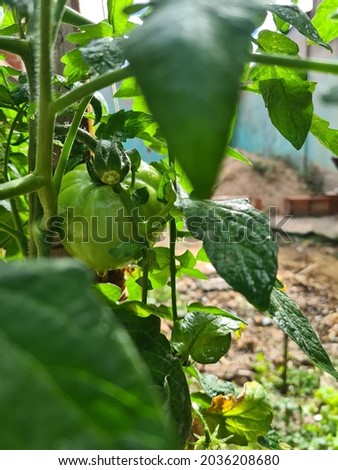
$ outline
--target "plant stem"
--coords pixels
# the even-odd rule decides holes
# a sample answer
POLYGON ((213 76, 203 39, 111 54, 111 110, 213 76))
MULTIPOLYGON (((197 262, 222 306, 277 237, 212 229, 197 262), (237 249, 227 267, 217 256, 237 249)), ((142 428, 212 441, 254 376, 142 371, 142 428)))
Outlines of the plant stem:
POLYGON ((287 395, 288 391, 288 380, 287 382, 288 376, 287 378, 288 372, 288 343, 289 337, 284 332, 283 347, 283 360, 282 379, 282 383, 281 392, 283 395, 287 395))
POLYGON ((0 185, 0 200, 7 199, 17 196, 23 195, 29 193, 34 192, 42 188, 45 183, 43 178, 33 173, 24 176, 24 177, 4 183, 0 185))
MULTIPOLYGON (((10 201, 12 215, 17 235, 16 239, 18 243, 21 252, 24 257, 28 257, 28 244, 26 236, 23 227, 19 212, 17 206, 16 200, 14 198, 10 198, 9 203, 10 201)), ((24 113, 24 109, 22 107, 18 112, 13 120, 7 139, 6 145, 6 149, 4 159, 4 168, 3 170, 5 182, 9 182, 8 168, 10 153, 11 142, 17 123, 24 113)))
MULTIPOLYGON (((79 141, 86 145, 91 151, 95 152, 97 145, 98 141, 88 132, 82 128, 78 128, 77 130, 76 137, 79 141)), ((56 130, 58 134, 64 135, 68 133, 70 127, 69 125, 59 124, 57 123, 55 127, 56 130)))
POLYGON ((29 54, 29 42, 23 39, 19 39, 16 37, 8 36, 4 36, 0 35, 0 49, 4 50, 4 51, 12 53, 21 57, 27 57, 29 54))
POLYGON ((94 22, 83 16, 79 13, 71 8, 66 6, 64 10, 63 15, 62 22, 74 26, 81 26, 87 24, 95 24, 94 22))
POLYGON ((145 248, 142 250, 143 254, 143 259, 142 268, 143 272, 142 281, 142 303, 147 304, 148 290, 148 285, 149 265, 149 257, 148 248, 145 248))
POLYGON ((287 55, 277 54, 265 54, 253 53, 249 55, 249 61, 252 62, 275 66, 281 66, 312 71, 316 71, 325 73, 329 73, 338 74, 338 61, 317 60, 307 59, 300 59, 296 57, 287 55))
POLYGON ((54 175, 53 182, 55 194, 58 195, 60 189, 61 183, 69 156, 77 134, 78 129, 82 119, 83 115, 90 100, 90 97, 85 97, 80 103, 76 112, 74 116, 66 138, 64 144, 54 175))
POLYGON ((52 98, 52 24, 53 2, 40 0, 39 37, 39 85, 38 108, 38 125, 37 148, 35 172, 44 179, 46 185, 38 191, 40 201, 44 210, 44 222, 56 213, 56 200, 52 183, 52 166, 53 136, 55 120, 55 114, 51 108, 52 98))
POLYGON ((12 227, 6 224, 7 223, 0 222, 0 231, 2 231, 10 235, 10 238, 14 238, 17 242, 19 246, 19 235, 17 231, 12 227))
POLYGON ((120 81, 125 78, 132 77, 132 69, 128 66, 121 69, 106 73, 74 89, 63 95, 57 99, 52 103, 52 111, 56 114, 70 106, 76 102, 92 94, 96 91, 112 84, 120 81))
POLYGON ((174 218, 172 218, 169 223, 170 239, 169 250, 170 248, 170 276, 171 294, 171 298, 173 318, 174 324, 178 320, 177 303, 176 280, 176 274, 177 270, 176 265, 176 260, 175 256, 176 252, 176 247, 177 233, 176 222, 174 218))
MULTIPOLYGON (((171 295, 171 299, 173 319, 174 323, 178 321, 177 302, 176 276, 177 273, 176 262, 175 254, 176 256, 176 251, 177 231, 176 222, 174 218, 172 218, 169 223, 169 239, 170 261, 170 277, 171 295)), ((170 166, 175 170, 175 157, 173 153, 169 149, 168 158, 170 166)), ((173 184, 176 191, 176 179, 173 184)))

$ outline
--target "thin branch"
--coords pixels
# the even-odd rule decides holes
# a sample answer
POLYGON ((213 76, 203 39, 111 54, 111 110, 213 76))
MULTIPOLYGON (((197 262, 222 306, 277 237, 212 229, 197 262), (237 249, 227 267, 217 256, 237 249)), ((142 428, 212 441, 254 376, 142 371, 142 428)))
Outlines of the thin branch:
MULTIPOLYGON (((81 142, 86 145, 89 149, 90 150, 94 152, 97 146, 97 141, 90 133, 85 130, 79 127, 76 134, 76 138, 81 142)), ((69 125, 61 124, 56 124, 55 129, 56 129, 56 133, 62 135, 66 135, 68 132, 70 127, 69 125)))
POLYGON ((106 73, 74 89, 63 95, 54 101, 51 106, 52 111, 56 114, 62 111, 70 106, 76 102, 88 96, 92 95, 96 91, 111 85, 133 75, 131 68, 128 66, 121 69, 106 73))
POLYGON ((76 137, 78 128, 80 124, 84 113, 88 104, 90 97, 86 97, 81 101, 75 114, 63 147, 57 166, 53 179, 53 183, 56 196, 59 193, 62 179, 64 174, 67 162, 73 145, 76 137))
POLYGON ((282 66, 286 67, 306 70, 311 71, 316 71, 325 73, 329 73, 338 74, 338 61, 317 60, 307 59, 300 59, 296 57, 288 55, 274 54, 263 54, 253 53, 249 55, 249 61, 251 62, 260 63, 273 66, 282 66))
POLYGON ((33 173, 24 176, 24 177, 4 183, 0 185, 0 200, 7 199, 25 194, 34 192, 42 188, 45 184, 45 180, 41 177, 33 173))
MULTIPOLYGON (((17 232, 17 241, 20 249, 24 257, 28 257, 28 244, 27 239, 25 234, 15 198, 10 198, 10 202, 12 215, 17 232)), ((7 139, 6 146, 4 161, 4 174, 5 182, 9 182, 8 168, 10 153, 11 143, 12 139, 16 126, 18 122, 21 118, 25 111, 24 108, 21 108, 16 115, 11 126, 7 139)))

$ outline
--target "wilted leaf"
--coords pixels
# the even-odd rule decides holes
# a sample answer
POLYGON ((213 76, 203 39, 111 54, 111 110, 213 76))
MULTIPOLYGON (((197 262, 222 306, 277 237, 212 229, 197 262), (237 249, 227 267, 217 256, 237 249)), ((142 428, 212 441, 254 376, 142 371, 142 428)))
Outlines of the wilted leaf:
POLYGON ((271 407, 266 392, 262 386, 256 382, 247 382, 239 395, 230 394, 226 395, 220 395, 213 398, 211 406, 206 412, 212 415, 218 415, 214 422, 220 425, 220 430, 219 437, 234 436, 231 441, 238 444, 246 444, 250 442, 256 442, 259 436, 263 436, 269 431, 273 415, 271 407))

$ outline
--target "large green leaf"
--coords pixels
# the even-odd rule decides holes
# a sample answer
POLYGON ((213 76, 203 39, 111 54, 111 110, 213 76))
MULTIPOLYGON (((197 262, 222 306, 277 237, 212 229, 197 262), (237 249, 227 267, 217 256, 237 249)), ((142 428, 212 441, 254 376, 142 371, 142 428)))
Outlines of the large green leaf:
POLYGON ((184 364, 190 355, 194 361, 204 364, 215 363, 228 352, 231 342, 231 332, 239 330, 241 323, 232 319, 218 315, 214 315, 203 312, 191 312, 175 324, 172 335, 172 345, 181 358, 184 364))
POLYGON ((120 111, 109 116, 107 122, 100 125, 96 132, 96 136, 101 139, 110 139, 118 133, 121 138, 125 139, 134 138, 149 127, 154 121, 151 115, 146 113, 142 112, 120 110, 120 111))
POLYGON ((224 0, 172 0, 158 3, 152 14, 145 20, 145 24, 134 31, 126 43, 126 54, 149 105, 167 140, 171 151, 176 157, 195 189, 196 197, 209 197, 225 151, 237 102, 238 87, 249 48, 250 34, 255 27, 255 2, 224 0))
POLYGON ((338 130, 329 128, 330 123, 327 121, 314 114, 311 125, 310 131, 319 142, 331 151, 334 155, 338 155, 338 130))
POLYGON ((217 271, 233 288, 241 293, 254 305, 258 308, 264 310, 269 306, 270 294, 275 281, 277 266, 277 243, 272 237, 267 216, 254 208, 244 199, 218 202, 212 201, 196 201, 189 199, 183 199, 178 203, 180 208, 184 213, 187 219, 188 229, 195 238, 202 240, 207 255, 217 271))
POLYGON ((244 445, 250 442, 256 442, 259 437, 265 435, 269 431, 273 415, 271 407, 265 390, 261 385, 256 382, 247 382, 240 394, 236 396, 231 393, 225 396, 221 395, 213 398, 211 407, 206 412, 206 417, 208 422, 219 425, 219 437, 233 436, 231 442, 244 445))
POLYGON ((314 364, 334 377, 338 380, 338 373, 332 364, 320 341, 311 326, 307 318, 296 305, 285 293, 278 289, 274 288, 271 295, 271 303, 268 312, 270 316, 277 324, 300 348, 309 358, 314 364))
MULTIPOLYGON (((307 80, 306 73, 285 67, 260 65, 255 65, 251 71, 250 77, 254 82, 258 82, 258 88, 263 97, 266 106, 272 123, 279 131, 296 149, 300 149, 303 145, 308 134, 311 124, 313 112, 312 96, 313 90, 313 84, 307 80)), ((259 52, 270 53, 279 53, 283 52, 288 54, 295 55, 298 53, 298 46, 290 39, 278 33, 269 31, 262 31, 258 37, 259 52)))
POLYGON ((113 28, 115 35, 121 35, 126 32, 128 23, 128 15, 124 13, 124 9, 129 6, 133 5, 134 1, 132 0, 107 0, 108 12, 108 17, 109 21, 113 28))
MULTIPOLYGON (((290 24, 296 28, 299 32, 312 41, 321 46, 331 51, 332 53, 332 48, 324 41, 328 41, 325 35, 321 35, 321 31, 318 31, 315 26, 316 26, 315 22, 312 23, 309 17, 296 5, 281 5, 271 4, 266 8, 284 21, 290 24)), ((337 8, 337 2, 336 5, 337 8)))
POLYGON ((112 27, 107 21, 103 21, 97 24, 86 24, 80 27, 80 31, 68 34, 67 37, 67 41, 82 47, 88 45, 91 41, 107 37, 111 37, 113 33, 112 27))
POLYGON ((116 311, 135 343, 152 374, 155 383, 159 389, 174 421, 176 424, 176 435, 178 438, 180 447, 184 448, 190 433, 191 423, 191 407, 189 391, 185 377, 179 359, 172 355, 169 342, 160 332, 160 319, 153 315, 147 318, 140 318, 128 309, 128 305, 123 305, 116 311))
POLYGON ((337 11, 338 5, 337 0, 322 0, 319 4, 317 8, 316 13, 312 21, 313 24, 317 29, 323 40, 329 42, 333 40, 338 37, 338 21, 330 17, 337 11))
POLYGON ((12 263, 0 266, 0 406, 1 412, 0 449, 157 449, 175 446, 172 430, 167 424, 161 409, 152 392, 150 376, 131 340, 109 310, 99 303, 92 290, 88 271, 75 262, 66 260, 56 261, 47 260, 38 262, 12 263))

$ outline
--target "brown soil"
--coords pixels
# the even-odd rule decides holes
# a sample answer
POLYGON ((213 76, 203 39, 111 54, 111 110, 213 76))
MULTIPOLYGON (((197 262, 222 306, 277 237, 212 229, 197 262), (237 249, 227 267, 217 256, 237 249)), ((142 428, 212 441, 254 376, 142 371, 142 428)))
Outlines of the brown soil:
POLYGON ((308 194, 309 191, 304 182, 297 171, 289 165, 281 160, 259 157, 259 156, 242 151, 252 163, 252 166, 247 165, 240 161, 229 158, 225 159, 214 194, 216 198, 226 195, 229 196, 248 196, 254 204, 256 199, 260 198, 262 202, 262 209, 266 210, 270 207, 277 207, 279 213, 283 213, 284 203, 284 198, 291 195, 308 194))
MULTIPOLYGON (((235 313, 244 319, 248 324, 239 340, 233 340, 229 353, 216 364, 203 366, 202 370, 213 373, 226 380, 235 380, 239 385, 253 378, 253 367, 257 361, 257 353, 262 353, 272 369, 277 369, 283 362, 283 347, 284 335, 269 317, 259 312, 246 301, 243 296, 233 291, 217 274, 211 265, 204 265, 204 270, 209 276, 209 281, 187 278, 179 280, 178 287, 181 302, 186 303, 197 301, 202 302, 207 305, 214 305, 235 313)), ((320 338, 326 350, 334 362, 338 361, 338 247, 322 246, 305 241, 286 245, 280 247, 279 260, 279 277, 286 286, 288 295, 294 299, 307 317, 320 338)), ((310 362, 294 343, 289 342, 289 367, 311 366, 310 362)), ((323 379, 326 383, 334 384, 326 373, 323 379)))

